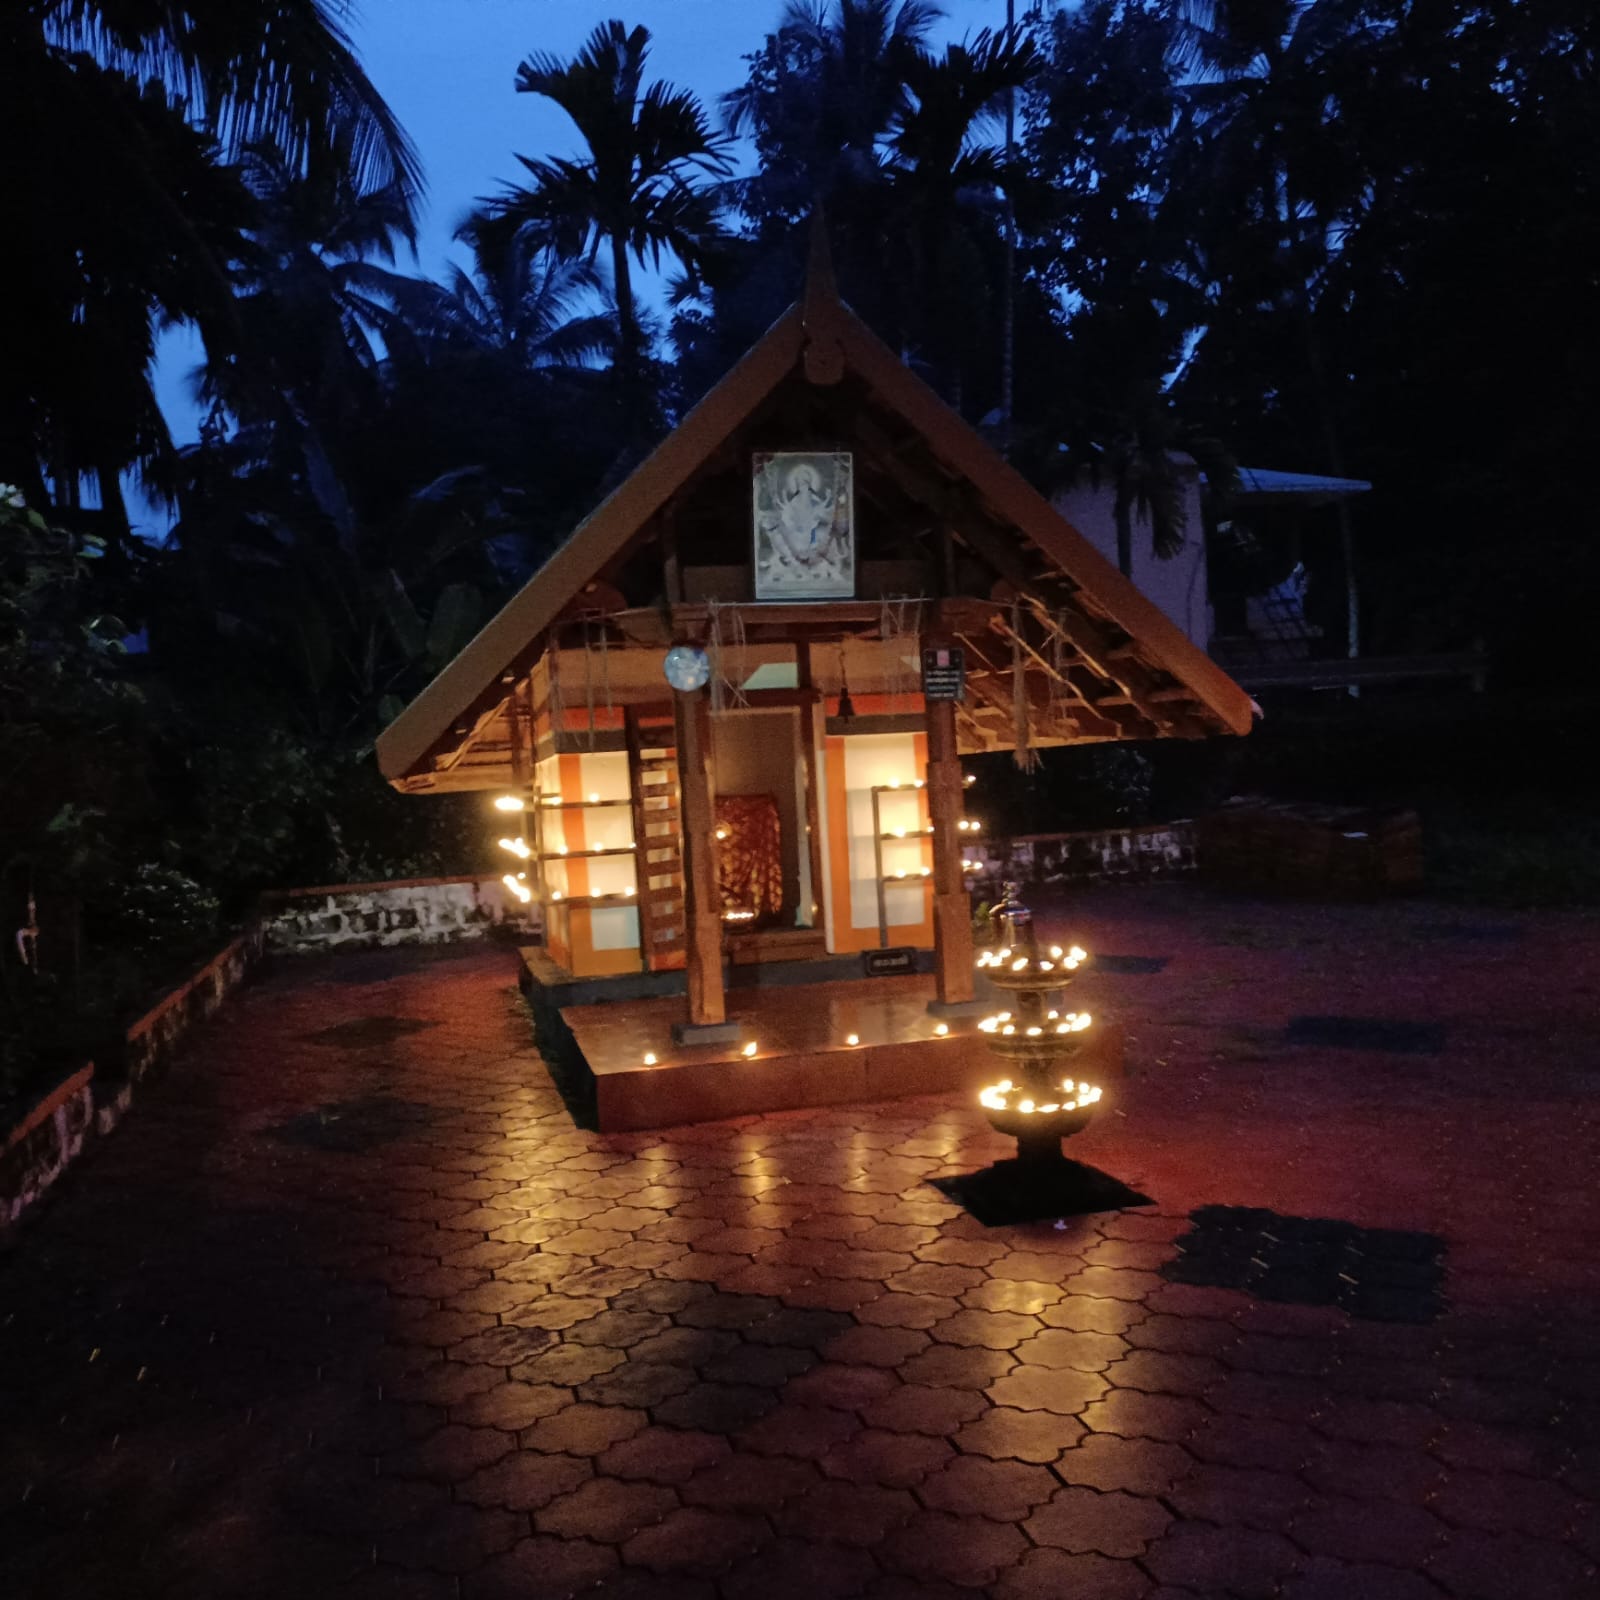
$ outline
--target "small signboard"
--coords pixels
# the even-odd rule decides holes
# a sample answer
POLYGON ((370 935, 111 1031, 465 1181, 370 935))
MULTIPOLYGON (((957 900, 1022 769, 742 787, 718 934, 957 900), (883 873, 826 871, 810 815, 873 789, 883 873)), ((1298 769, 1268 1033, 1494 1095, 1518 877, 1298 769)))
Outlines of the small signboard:
POLYGON ((902 975, 916 972, 916 949, 909 947, 893 947, 863 952, 864 974, 869 977, 902 975))
POLYGON ((965 679, 964 649, 959 646, 926 647, 922 651, 922 682, 923 694, 926 701, 964 701, 965 679))

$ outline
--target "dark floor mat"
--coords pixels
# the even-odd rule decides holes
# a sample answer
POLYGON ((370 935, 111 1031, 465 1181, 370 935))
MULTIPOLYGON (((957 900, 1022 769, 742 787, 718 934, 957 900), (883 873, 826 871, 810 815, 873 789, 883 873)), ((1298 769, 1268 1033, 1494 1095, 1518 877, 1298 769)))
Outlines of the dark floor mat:
POLYGON ((1090 970, 1119 975, 1151 975, 1161 973, 1170 962, 1171 956, 1119 955, 1097 955, 1092 958, 1090 970))
POLYGON ((1285 1042, 1293 1045, 1412 1054, 1437 1054, 1443 1049, 1447 1032, 1443 1024, 1405 1019, 1385 1019, 1350 1016, 1302 1016, 1291 1019, 1285 1032, 1285 1042))
POLYGON ((1427 1233, 1366 1228, 1338 1220, 1284 1216, 1266 1209, 1219 1206, 1202 1207, 1191 1213, 1194 1229, 1177 1241, 1178 1256, 1159 1270, 1174 1282, 1242 1290, 1259 1299, 1295 1304, 1337 1305, 1356 1317, 1424 1324, 1440 1314, 1445 1246, 1441 1238, 1427 1233))
POLYGON ((1039 1166, 1027 1166, 1014 1160, 1002 1160, 973 1173, 930 1180, 931 1185, 964 1208, 983 1225, 993 1227, 1070 1217, 1151 1204, 1150 1198, 1135 1191, 1110 1174, 1070 1160, 1039 1166))
POLYGON ((406 1037, 438 1027, 438 1022, 401 1016, 375 1016, 347 1021, 302 1036, 306 1042, 356 1048, 386 1045, 406 1037))
POLYGON ((286 1143, 327 1150, 362 1152, 410 1137, 432 1125, 438 1114, 434 1106, 379 1096, 318 1106, 268 1130, 270 1136, 286 1143))

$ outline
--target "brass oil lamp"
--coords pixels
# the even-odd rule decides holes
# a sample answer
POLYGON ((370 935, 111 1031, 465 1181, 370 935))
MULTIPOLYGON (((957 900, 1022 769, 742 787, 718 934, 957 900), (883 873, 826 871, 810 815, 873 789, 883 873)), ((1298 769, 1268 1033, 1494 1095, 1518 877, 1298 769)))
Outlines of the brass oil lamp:
POLYGON ((1031 912, 1019 902, 1017 885, 1009 882, 991 916, 996 936, 995 948, 979 954, 977 967, 1002 994, 1008 1007, 978 1023, 1005 1074, 980 1092, 980 1102, 993 1128, 1017 1140, 1018 1161, 1034 1172, 1047 1164, 1064 1162, 1060 1140, 1085 1128, 1102 1098, 1102 1087, 1083 1080, 1073 1068, 1091 1021, 1088 1013, 1066 1010, 1051 997, 1060 997, 1088 956, 1079 946, 1039 948, 1031 912))

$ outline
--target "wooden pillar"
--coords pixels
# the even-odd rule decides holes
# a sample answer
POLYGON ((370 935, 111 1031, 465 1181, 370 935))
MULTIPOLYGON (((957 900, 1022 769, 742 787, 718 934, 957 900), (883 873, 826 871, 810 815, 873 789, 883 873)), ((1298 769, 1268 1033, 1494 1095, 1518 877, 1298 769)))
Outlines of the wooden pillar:
POLYGON ((958 757, 955 702, 935 701, 925 704, 928 751, 926 780, 930 818, 932 823, 934 954, 937 1002, 944 1005, 970 1003, 974 998, 974 953, 970 905, 962 870, 962 835, 957 826, 964 810, 964 781, 958 757))
POLYGON ((798 686, 804 696, 799 715, 799 737, 803 747, 806 772, 806 829, 812 904, 809 915, 809 926, 826 929, 826 863, 820 801, 822 785, 825 781, 825 737, 826 699, 815 684, 809 643, 802 641, 796 647, 798 686))
POLYGON ((717 1025, 726 1022, 722 961, 722 920, 716 861, 714 798, 708 693, 705 689, 675 693, 674 703, 685 891, 686 970, 690 1025, 717 1025))

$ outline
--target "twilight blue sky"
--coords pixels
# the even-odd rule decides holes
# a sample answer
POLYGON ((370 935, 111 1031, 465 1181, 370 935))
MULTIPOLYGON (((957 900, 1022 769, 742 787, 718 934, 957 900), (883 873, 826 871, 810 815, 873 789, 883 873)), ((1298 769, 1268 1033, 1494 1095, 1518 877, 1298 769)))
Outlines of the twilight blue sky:
MULTIPOLYGON (((577 135, 564 114, 543 100, 513 92, 514 69, 528 54, 542 50, 572 55, 596 23, 613 17, 647 26, 653 37, 649 74, 691 88, 714 110, 716 98, 745 75, 741 57, 757 48, 782 11, 782 0, 359 0, 352 33, 368 72, 413 138, 424 162, 427 185, 418 262, 421 272, 437 276, 450 253, 452 232, 473 201, 523 172, 514 154, 579 153, 577 135)), ((180 330, 163 340, 158 369, 160 398, 179 443, 195 438, 199 415, 189 395, 189 374, 200 353, 193 336, 180 330)), ((1004 23, 1006 0, 940 0, 946 13, 936 43, 1004 23)))

